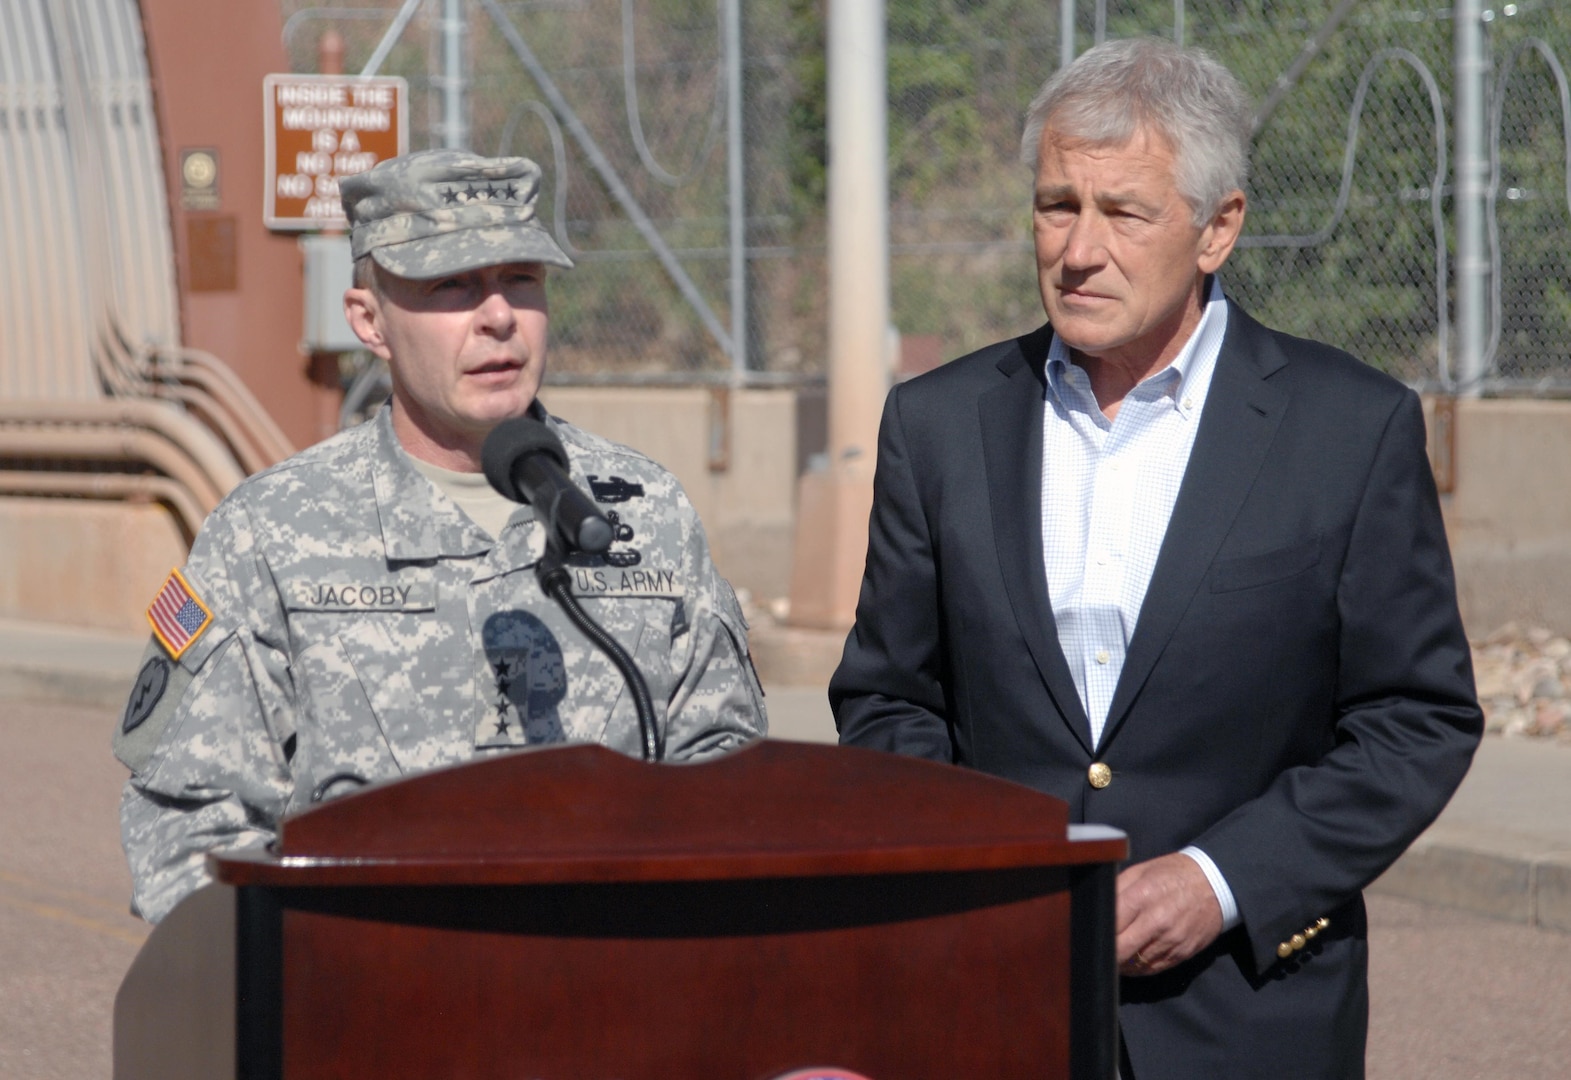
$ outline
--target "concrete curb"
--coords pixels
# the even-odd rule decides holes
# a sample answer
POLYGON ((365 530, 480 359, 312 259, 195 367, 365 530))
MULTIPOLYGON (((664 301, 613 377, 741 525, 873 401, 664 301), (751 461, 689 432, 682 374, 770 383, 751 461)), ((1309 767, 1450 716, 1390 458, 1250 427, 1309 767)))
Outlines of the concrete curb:
POLYGON ((118 710, 124 707, 148 641, 146 636, 85 628, 21 621, 0 617, 0 700, 19 700, 118 710))
POLYGON ((70 671, 11 663, 0 662, 0 701, 18 701, 66 705, 119 712, 125 706, 135 673, 111 674, 70 671))
POLYGON ((1387 873, 1372 884, 1369 891, 1571 934, 1571 851, 1562 842, 1454 825, 1436 825, 1421 836, 1387 873))

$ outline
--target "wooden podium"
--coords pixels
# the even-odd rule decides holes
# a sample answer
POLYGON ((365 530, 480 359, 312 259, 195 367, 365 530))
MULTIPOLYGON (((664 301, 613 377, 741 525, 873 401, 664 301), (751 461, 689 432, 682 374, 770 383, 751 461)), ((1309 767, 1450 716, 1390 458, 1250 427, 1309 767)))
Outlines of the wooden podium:
POLYGON ((1122 833, 1089 825, 1068 830, 1062 801, 967 770, 858 749, 765 741, 703 765, 649 765, 591 745, 520 752, 409 778, 345 797, 285 822, 278 850, 211 857, 218 883, 185 900, 151 936, 123 982, 115 1007, 116 1078, 579 1080, 769 1080, 808 1067, 836 1067, 874 1080, 1111 1079, 1115 1061, 1114 872, 1127 847, 1122 833))

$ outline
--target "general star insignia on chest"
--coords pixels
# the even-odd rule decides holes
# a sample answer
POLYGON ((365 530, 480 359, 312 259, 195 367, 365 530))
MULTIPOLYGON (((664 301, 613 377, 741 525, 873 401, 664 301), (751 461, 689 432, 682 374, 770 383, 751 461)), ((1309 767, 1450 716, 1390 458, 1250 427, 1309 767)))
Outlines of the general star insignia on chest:
POLYGON ((496 677, 497 688, 503 695, 507 693, 517 673, 518 663, 512 659, 507 657, 501 657, 493 665, 496 677))
POLYGON ((501 657, 493 664, 497 696, 494 703, 495 721, 494 736, 508 736, 511 729, 509 718, 513 711, 513 705, 510 692, 514 681, 521 673, 522 663, 506 657, 501 657))

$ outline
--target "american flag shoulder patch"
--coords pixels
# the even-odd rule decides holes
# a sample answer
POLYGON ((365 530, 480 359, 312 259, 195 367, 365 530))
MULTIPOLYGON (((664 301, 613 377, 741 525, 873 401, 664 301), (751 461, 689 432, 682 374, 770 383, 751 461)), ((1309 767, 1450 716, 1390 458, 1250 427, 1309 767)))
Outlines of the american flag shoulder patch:
POLYGON ((212 623, 213 617, 210 610, 199 598, 179 570, 173 568, 146 613, 154 634, 173 659, 178 659, 212 623))

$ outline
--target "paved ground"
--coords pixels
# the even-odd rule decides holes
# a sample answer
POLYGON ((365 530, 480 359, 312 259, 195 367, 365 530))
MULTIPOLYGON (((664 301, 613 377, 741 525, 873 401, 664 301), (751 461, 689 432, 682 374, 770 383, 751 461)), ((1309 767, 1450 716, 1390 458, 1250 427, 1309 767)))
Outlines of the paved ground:
POLYGON ((114 992, 147 932, 144 924, 128 915, 129 878, 119 849, 116 810, 124 771, 106 751, 106 737, 115 714, 101 709, 0 703, 0 892, 0 1063, 0 1076, 8 1080, 74 1080, 110 1075, 110 1019, 114 992))
POLYGON ((1552 1080, 1571 1071, 1571 935, 1384 896, 1370 896, 1371 1022, 1368 1067, 1370 1080, 1552 1080))
MULTIPOLYGON (((107 667, 133 667, 140 647, 110 639, 98 653, 80 638, 38 639, 25 628, 0 624, 0 841, 0 1078, 105 1078, 109 1073, 110 1021, 114 991, 146 931, 124 912, 129 884, 117 843, 116 804, 123 773, 107 751, 108 732, 118 713, 107 667), (54 666, 39 665, 40 651, 54 656, 54 666)), ((1372 1080, 1493 1080, 1500 1077, 1562 1075, 1571 1056, 1571 935, 1377 894, 1371 897, 1372 1019, 1369 1065, 1372 1080)), ((1571 747, 1496 739, 1487 742, 1477 768, 1438 827, 1466 830, 1479 843, 1571 844, 1571 747)), ((833 738, 823 690, 773 687, 768 698, 775 735, 793 738, 833 738)))
MULTIPOLYGON (((10 703, 0 715, 0 855, 0 1074, 4 1078, 84 1078, 108 1076, 110 1019, 114 990, 146 931, 123 911, 128 882, 115 835, 115 806, 122 773, 104 749, 114 712, 102 708, 10 703)), ((1373 1008, 1370 1057, 1371 1078, 1448 1080, 1555 1075, 1571 1057, 1571 936, 1386 897, 1372 897, 1373 1008)), ((816 692, 776 689, 769 698, 793 734, 809 734, 816 692)))

